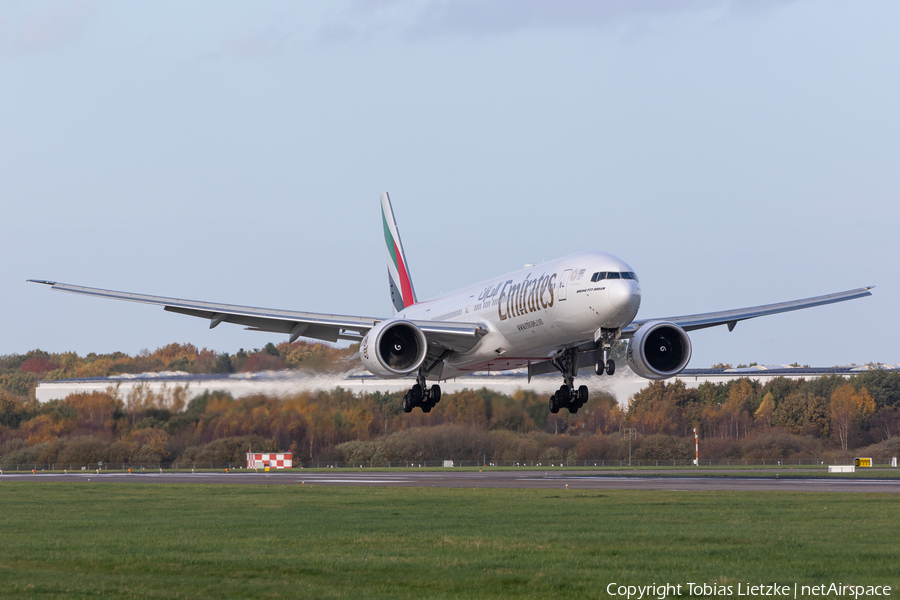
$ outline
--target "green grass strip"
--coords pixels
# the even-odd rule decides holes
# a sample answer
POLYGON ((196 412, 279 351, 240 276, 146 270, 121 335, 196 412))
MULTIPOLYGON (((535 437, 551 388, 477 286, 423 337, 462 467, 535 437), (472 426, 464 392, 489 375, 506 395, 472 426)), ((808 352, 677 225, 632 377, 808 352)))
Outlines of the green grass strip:
POLYGON ((57 598, 119 597, 138 598, 605 598, 607 584, 698 583, 849 583, 900 587, 899 501, 895 495, 786 493, 391 488, 109 483, 36 483, 0 482, 0 598, 57 598))

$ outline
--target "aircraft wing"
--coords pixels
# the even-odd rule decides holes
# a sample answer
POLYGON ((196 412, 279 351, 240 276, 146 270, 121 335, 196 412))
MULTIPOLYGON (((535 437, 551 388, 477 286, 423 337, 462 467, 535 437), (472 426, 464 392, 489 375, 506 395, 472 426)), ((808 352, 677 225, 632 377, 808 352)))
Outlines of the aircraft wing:
POLYGON ((161 306, 167 311, 208 319, 212 328, 223 322, 242 325, 253 330, 290 334, 293 340, 300 336, 333 342, 339 339, 360 340, 365 333, 383 319, 313 313, 243 306, 165 297, 101 289, 41 280, 28 280, 52 286, 53 290, 89 296, 136 302, 161 306))
MULTIPOLYGON (((233 305, 116 291, 68 284, 44 280, 27 280, 36 283, 50 285, 53 290, 89 296, 163 306, 166 311, 207 319, 211 329, 224 322, 242 325, 251 330, 288 334, 292 342, 301 336, 331 342, 339 340, 360 341, 369 330, 384 319, 380 318, 335 315, 233 305)), ((486 331, 481 325, 472 323, 413 321, 422 330, 430 344, 446 349, 464 352, 474 347, 486 331)))
POLYGON ((721 325, 727 325, 729 330, 733 330, 737 322, 753 318, 819 306, 855 299, 871 295, 870 290, 875 286, 871 286, 843 292, 786 302, 726 311, 706 313, 657 319, 646 319, 635 321, 622 330, 622 337, 626 338, 630 337, 644 324, 651 321, 667 321, 679 326, 686 331, 694 330, 721 325))

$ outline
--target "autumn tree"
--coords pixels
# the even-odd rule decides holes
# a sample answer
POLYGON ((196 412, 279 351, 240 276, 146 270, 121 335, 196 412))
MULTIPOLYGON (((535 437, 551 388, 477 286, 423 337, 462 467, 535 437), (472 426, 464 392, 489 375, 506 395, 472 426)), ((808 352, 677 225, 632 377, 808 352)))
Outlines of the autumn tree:
POLYGON ((52 414, 40 414, 20 425, 20 434, 25 436, 28 445, 33 445, 41 442, 45 442, 54 440, 72 433, 76 430, 77 422, 73 419, 61 419, 52 414))
POLYGON ((858 393, 850 383, 845 383, 833 391, 830 400, 829 409, 833 431, 840 441, 842 449, 846 451, 848 447, 850 435, 854 426, 860 426, 866 424, 875 410, 875 402, 864 387, 858 393))
POLYGON ((491 416, 489 425, 490 429, 500 429, 525 433, 535 429, 536 424, 530 408, 536 404, 546 412, 546 403, 541 401, 534 392, 526 392, 520 389, 513 393, 512 397, 506 396, 491 399, 491 416))
POLYGON ((128 437, 124 441, 130 444, 132 448, 132 459, 141 462, 147 462, 151 463, 171 460, 172 457, 166 446, 170 436, 163 430, 151 427, 139 429, 133 430, 128 437))
POLYGON ((29 373, 18 371, 14 371, 10 373, 0 375, 0 389, 18 396, 28 396, 30 391, 36 384, 37 379, 33 373, 29 373))
POLYGON ((21 410, 21 405, 17 398, 7 393, 0 391, 0 426, 4 426, 10 428, 17 428, 22 419, 21 410))
POLYGON ((32 373, 38 375, 47 373, 58 368, 58 365, 45 353, 42 355, 34 356, 24 361, 19 367, 22 372, 32 373))
POLYGON ((262 351, 250 354, 244 362, 241 368, 241 372, 251 372, 274 371, 284 370, 286 366, 284 359, 280 356, 267 353, 262 351))
POLYGON ((879 409, 873 417, 870 423, 871 427, 881 436, 882 440, 886 440, 900 434, 900 407, 888 407, 886 406, 879 409))
POLYGON ((727 424, 729 436, 740 437, 742 432, 745 436, 748 432, 753 399, 756 395, 756 385, 747 378, 742 378, 731 383, 727 400, 721 407, 722 416, 727 424))
POLYGON ((488 422, 488 409, 484 397, 476 390, 465 389, 453 395, 452 403, 443 397, 439 406, 444 417, 449 422, 467 424, 473 427, 487 428, 488 422))
POLYGON ((116 395, 106 392, 94 392, 71 393, 64 402, 73 408, 77 413, 79 427, 87 432, 94 433, 111 430, 117 412, 121 410, 122 406, 121 402, 116 395))
POLYGON ((682 409, 690 403, 695 394, 692 390, 688 390, 683 381, 677 379, 673 382, 654 381, 644 389, 633 395, 628 404, 628 420, 630 425, 635 428, 643 435, 658 433, 674 434, 683 433, 686 428, 686 424, 683 419, 682 409))
POLYGON ((828 401, 823 397, 804 391, 798 390, 791 393, 777 404, 772 421, 773 425, 777 427, 784 427, 793 433, 820 436, 827 435, 830 421, 828 414, 828 401))
POLYGON ((754 414, 754 418, 756 422, 764 424, 767 427, 771 427, 773 417, 775 410, 775 405, 774 396, 771 392, 767 392, 761 402, 754 414))
MULTIPOLYGON (((588 433, 610 433, 618 431, 621 427, 622 412, 615 396, 605 391, 596 391, 591 393, 588 403, 584 406, 575 419, 579 432, 588 433)), ((545 405, 542 401, 541 407, 546 412, 545 405)))
POLYGON ((864 387, 872 397, 876 404, 876 408, 889 407, 900 409, 900 373, 892 372, 882 369, 874 369, 852 376, 850 381, 857 390, 864 387))

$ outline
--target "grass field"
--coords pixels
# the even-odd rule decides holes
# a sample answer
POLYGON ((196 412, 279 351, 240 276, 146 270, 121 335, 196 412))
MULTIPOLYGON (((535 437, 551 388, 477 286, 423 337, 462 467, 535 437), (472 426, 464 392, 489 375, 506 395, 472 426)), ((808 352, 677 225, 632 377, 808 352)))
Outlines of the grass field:
POLYGON ((900 587, 900 506, 896 495, 773 493, 388 488, 112 483, 36 483, 0 482, 0 597, 257 598, 605 598, 608 583, 643 585, 655 583, 848 583, 900 587))

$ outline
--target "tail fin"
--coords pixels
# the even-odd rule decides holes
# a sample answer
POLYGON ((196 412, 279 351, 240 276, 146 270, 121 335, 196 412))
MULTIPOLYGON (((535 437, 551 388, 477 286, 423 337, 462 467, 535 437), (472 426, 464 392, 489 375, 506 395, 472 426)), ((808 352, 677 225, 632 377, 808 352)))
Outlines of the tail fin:
POLYGON ((394 314, 417 302, 415 293, 409 273, 408 265, 401 241, 391 205, 389 196, 386 192, 381 195, 381 204, 385 239, 387 250, 388 268, 391 298, 394 310, 394 314))

